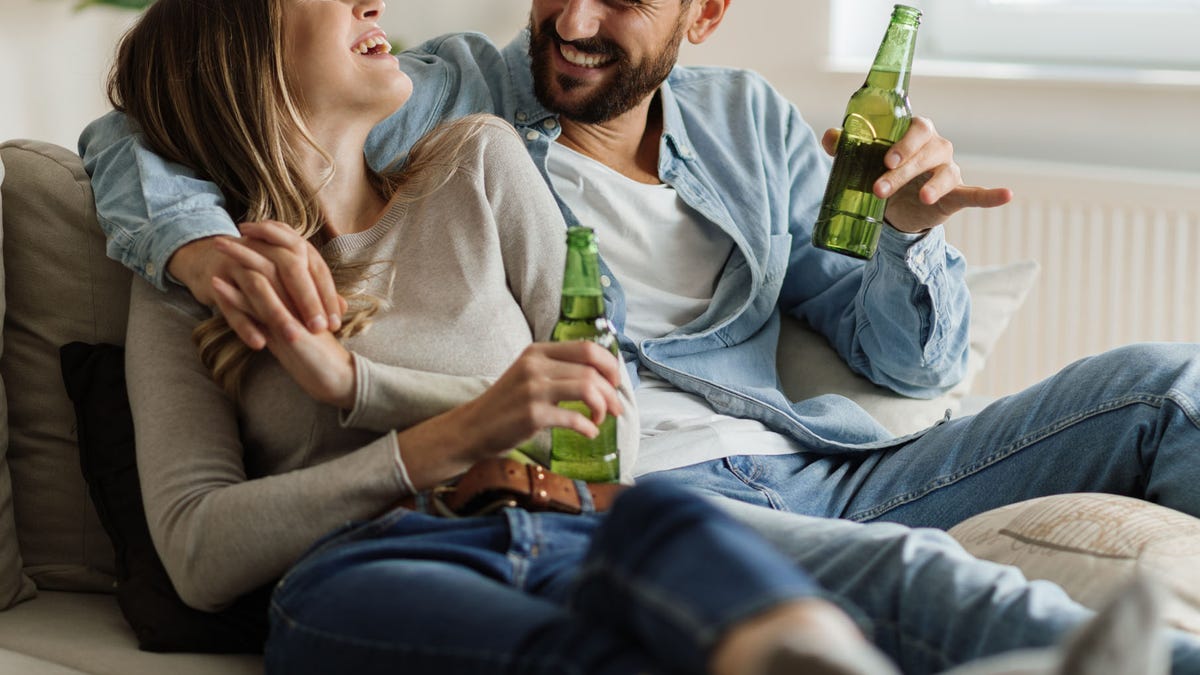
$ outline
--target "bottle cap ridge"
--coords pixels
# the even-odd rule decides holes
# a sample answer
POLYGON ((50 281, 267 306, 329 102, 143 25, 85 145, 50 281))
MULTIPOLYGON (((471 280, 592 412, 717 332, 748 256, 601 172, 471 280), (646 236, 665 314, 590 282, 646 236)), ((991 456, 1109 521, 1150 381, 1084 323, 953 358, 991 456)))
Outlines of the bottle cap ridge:
POLYGON ((893 20, 900 20, 917 25, 919 25, 922 15, 922 11, 916 8, 907 5, 895 4, 893 14, 893 20))

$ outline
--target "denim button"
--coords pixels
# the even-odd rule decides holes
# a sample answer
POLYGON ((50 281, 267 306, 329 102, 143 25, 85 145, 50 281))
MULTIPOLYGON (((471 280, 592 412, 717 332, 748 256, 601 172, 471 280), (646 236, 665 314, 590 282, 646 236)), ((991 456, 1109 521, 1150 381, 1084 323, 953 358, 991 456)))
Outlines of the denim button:
POLYGON ((152 263, 148 263, 145 267, 145 272, 147 276, 154 276, 156 272, 156 266, 152 263))
POLYGON ((557 121, 553 119, 547 119, 544 123, 544 127, 548 130, 554 130, 558 125, 557 121))
POLYGON ((611 287, 611 278, 607 275, 602 275, 600 279, 601 285, 606 288, 611 287))
POLYGON ((528 115, 526 113, 522 112, 518 112, 516 116, 517 121, 525 121, 528 119, 528 115))
POLYGON ((540 134, 536 131, 531 130, 526 133, 526 139, 530 142, 538 140, 540 134))

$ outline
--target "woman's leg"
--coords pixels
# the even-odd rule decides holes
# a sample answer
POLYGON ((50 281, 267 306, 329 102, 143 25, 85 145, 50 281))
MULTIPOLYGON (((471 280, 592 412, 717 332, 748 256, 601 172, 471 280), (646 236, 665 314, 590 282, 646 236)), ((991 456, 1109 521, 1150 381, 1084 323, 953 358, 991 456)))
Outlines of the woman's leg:
MULTIPOLYGON (((975 559, 945 532, 928 529, 913 529, 890 523, 863 524, 791 514, 723 498, 713 498, 713 503, 744 524, 751 526, 815 579, 831 598, 857 621, 864 633, 908 674, 939 673, 951 667, 1017 649, 1055 646, 1094 616, 1092 612, 1070 599, 1057 585, 1042 581, 1028 581, 1016 568, 975 559)), ((1175 632, 1171 636, 1175 672, 1200 673, 1200 638, 1175 632)))
POLYGON ((823 591, 798 567, 757 535, 698 496, 667 484, 637 486, 621 496, 596 532, 569 604, 594 625, 609 625, 614 631, 625 630, 664 665, 673 663, 675 672, 708 673, 714 664, 725 664, 718 672, 754 673, 770 653, 788 644, 788 658, 796 668, 843 659, 844 669, 830 672, 888 673, 886 662, 871 648, 849 618, 822 597, 823 591))
POLYGON ((399 511, 329 540, 300 562, 280 583, 273 598, 266 658, 267 672, 289 674, 348 672, 359 674, 399 672, 436 675, 491 673, 532 673, 549 675, 605 673, 654 673, 648 658, 623 635, 580 620, 553 598, 537 597, 529 584, 538 567, 578 568, 596 519, 576 516, 566 528, 527 527, 530 515, 520 511, 494 517, 453 520, 399 511))

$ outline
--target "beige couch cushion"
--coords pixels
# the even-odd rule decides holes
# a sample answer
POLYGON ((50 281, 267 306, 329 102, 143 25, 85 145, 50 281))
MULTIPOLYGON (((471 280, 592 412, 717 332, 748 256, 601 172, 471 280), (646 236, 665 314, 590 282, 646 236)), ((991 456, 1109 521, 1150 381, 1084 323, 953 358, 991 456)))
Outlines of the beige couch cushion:
MULTIPOLYGON (((3 188, 3 256, 7 296, 0 374, 8 389, 9 446, 6 458, 12 481, 14 523, 26 574, 42 589, 111 590, 114 559, 112 547, 95 514, 81 475, 74 429, 75 415, 61 379, 58 348, 74 340, 123 344, 128 303, 129 271, 105 257, 103 236, 97 224, 89 180, 78 157, 66 149, 40 142, 11 141, 0 144, 0 158, 7 172, 3 188)), ((0 541, 13 541, 12 531, 0 531, 0 541)), ((0 520, 0 527, 13 526, 0 520)))
MULTIPOLYGON (((241 675, 262 674, 262 657, 258 655, 168 654, 139 651, 133 634, 124 620, 113 596, 104 594, 49 592, 40 592, 38 598, 0 613, 0 673, 27 673, 3 669, 3 649, 66 668, 79 670, 94 675, 241 675)), ((47 673, 61 672, 47 669, 47 673)))
POLYGON ((855 401, 893 434, 902 435, 921 430, 941 420, 947 411, 956 412, 999 338, 1023 303, 1038 276, 1039 268, 1035 261, 1023 261, 1011 264, 968 269, 966 280, 972 301, 967 372, 963 380, 946 394, 932 399, 917 399, 903 396, 876 385, 852 371, 823 337, 799 321, 785 317, 777 355, 783 389, 792 400, 801 400, 823 394, 838 393, 855 401))
MULTIPOLYGON (((15 531, 10 473, 6 459, 9 441, 7 401, 2 377, 0 377, 0 610, 33 596, 34 590, 32 582, 21 573, 22 564, 15 531)), ((5 172, 4 165, 0 160, 0 251, 3 251, 3 188, 5 172)), ((0 325, 5 321, 5 292, 3 270, 3 258, 0 256, 0 325)), ((0 333, 0 356, 3 355, 3 335, 0 333)))
POLYGON ((973 556, 1019 567, 1028 578, 1054 581, 1078 602, 1098 610, 1115 590, 1124 586, 1139 570, 1173 592, 1165 611, 1169 625, 1200 634, 1200 528, 1200 519, 1142 500, 1106 494, 1082 493, 1038 498, 985 512, 960 523, 949 531, 973 556))

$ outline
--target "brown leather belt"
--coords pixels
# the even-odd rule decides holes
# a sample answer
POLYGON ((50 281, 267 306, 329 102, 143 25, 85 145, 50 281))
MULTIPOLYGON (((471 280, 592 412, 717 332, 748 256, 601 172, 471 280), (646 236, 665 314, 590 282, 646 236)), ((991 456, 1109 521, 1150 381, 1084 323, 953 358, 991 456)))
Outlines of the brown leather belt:
POLYGON ((531 511, 549 511, 573 514, 584 513, 584 505, 590 501, 592 511, 603 512, 608 510, 616 496, 625 486, 614 483, 583 483, 552 472, 540 465, 523 463, 507 458, 496 458, 478 462, 451 485, 440 486, 415 498, 407 498, 399 504, 404 507, 450 517, 481 515, 494 512, 506 507, 519 507, 531 511))

